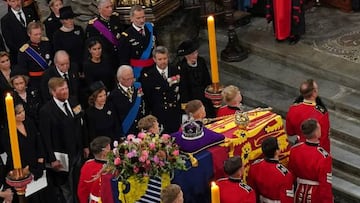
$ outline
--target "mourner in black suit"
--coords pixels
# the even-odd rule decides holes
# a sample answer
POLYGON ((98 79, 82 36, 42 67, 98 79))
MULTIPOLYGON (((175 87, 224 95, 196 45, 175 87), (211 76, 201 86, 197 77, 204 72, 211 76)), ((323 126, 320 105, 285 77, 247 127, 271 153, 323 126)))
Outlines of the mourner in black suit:
POLYGON ((28 32, 30 40, 26 43, 20 48, 20 52, 18 54, 18 63, 16 67, 17 71, 22 74, 30 76, 29 86, 33 88, 40 89, 40 85, 41 77, 43 73, 52 63, 53 55, 53 51, 50 43, 47 39, 42 37, 42 26, 40 22, 31 22, 28 26, 28 32), (27 50, 30 50, 34 52, 28 52, 27 50), (33 58, 37 56, 37 59, 33 58))
POLYGON ((41 92, 42 98, 44 102, 50 100, 52 97, 49 92, 48 87, 48 81, 53 77, 61 77, 65 79, 66 79, 68 85, 70 98, 76 103, 79 104, 79 80, 78 67, 74 64, 70 63, 69 55, 65 52, 65 51, 61 50, 56 52, 54 59, 54 65, 47 69, 42 76, 41 81, 41 92))
POLYGON ((180 90, 181 98, 182 109, 184 109, 187 102, 195 99, 199 99, 203 104, 205 108, 207 117, 215 118, 215 110, 213 106, 211 101, 205 97, 205 91, 206 87, 212 83, 208 69, 204 58, 198 56, 198 51, 199 45, 198 41, 192 40, 186 40, 179 45, 177 52, 177 56, 185 56, 178 64, 180 68, 181 72, 180 90))
POLYGON ((52 180, 56 189, 60 202, 72 203, 76 202, 76 191, 81 165, 81 159, 83 152, 85 157, 87 157, 89 153, 88 147, 87 145, 88 141, 86 137, 82 135, 82 126, 80 109, 72 108, 72 103, 69 99, 69 90, 65 79, 56 77, 50 79, 48 85, 53 98, 46 103, 40 110, 40 132, 44 141, 46 158, 46 163, 50 165, 49 175, 52 176, 52 180), (64 167, 55 155, 55 152, 60 152, 69 155, 69 171, 65 172, 59 171, 64 167))
POLYGON ((153 51, 153 57, 156 65, 146 73, 143 73, 141 80, 144 94, 144 98, 146 106, 150 111, 150 113, 158 118, 159 123, 164 124, 164 133, 170 133, 178 131, 181 123, 180 92, 179 94, 180 71, 177 67, 168 66, 168 49, 162 46, 157 46, 153 51))
POLYGON ((119 14, 113 11, 113 4, 111 0, 98 0, 98 7, 99 15, 93 19, 90 20, 86 28, 86 38, 96 37, 100 40, 103 46, 103 52, 109 57, 113 59, 113 64, 115 71, 119 64, 118 57, 119 40, 121 33, 124 29, 124 25, 120 21, 119 14))
MULTIPOLYGON (((121 35, 120 39, 119 58, 121 65, 125 64, 130 65, 133 67, 138 67, 146 71, 147 70, 152 67, 154 63, 152 59, 152 50, 155 45, 155 40, 156 38, 154 33, 153 24, 145 22, 145 11, 140 5, 136 5, 131 8, 130 14, 131 26, 126 29, 121 35), (149 32, 151 28, 152 32, 149 32), (148 46, 150 46, 148 50, 147 49, 148 46)), ((137 70, 133 70, 135 71, 135 77, 141 76, 140 72, 137 76, 137 70)))
POLYGON ((51 10, 51 14, 50 15, 44 22, 45 27, 46 35, 52 43, 53 34, 62 26, 62 25, 60 21, 60 14, 59 9, 63 7, 63 3, 62 0, 52 0, 49 2, 49 6, 51 10))
POLYGON ((6 44, 10 51, 11 59, 13 64, 17 64, 17 53, 19 52, 19 48, 25 43, 29 40, 29 36, 28 36, 26 28, 29 23, 33 21, 40 20, 36 13, 34 13, 32 9, 22 8, 21 4, 21 0, 7 0, 7 4, 9 5, 8 13, 3 16, 1 20, 1 28, 4 39, 6 44))
POLYGON ((135 81, 133 72, 131 66, 123 65, 118 68, 117 74, 117 79, 118 83, 116 89, 112 90, 109 96, 109 101, 113 106, 116 115, 121 124, 122 124, 121 129, 123 137, 131 133, 137 133, 138 131, 136 128, 138 120, 144 116, 145 116, 145 108, 141 90, 140 88, 134 86, 134 81, 135 81), (135 112, 132 120, 128 123, 132 126, 127 130, 124 128, 127 118, 129 115, 131 110, 135 105, 137 110, 135 112), (138 100, 140 100, 140 106, 136 106, 136 102, 138 100))

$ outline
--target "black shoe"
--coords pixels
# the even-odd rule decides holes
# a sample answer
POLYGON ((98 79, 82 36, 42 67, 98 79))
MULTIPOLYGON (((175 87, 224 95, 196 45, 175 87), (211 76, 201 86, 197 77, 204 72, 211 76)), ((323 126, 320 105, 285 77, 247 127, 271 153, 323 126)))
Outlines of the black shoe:
POLYGON ((300 41, 300 36, 298 35, 294 35, 296 36, 290 37, 289 42, 290 45, 296 45, 294 44, 298 43, 299 39, 300 41))

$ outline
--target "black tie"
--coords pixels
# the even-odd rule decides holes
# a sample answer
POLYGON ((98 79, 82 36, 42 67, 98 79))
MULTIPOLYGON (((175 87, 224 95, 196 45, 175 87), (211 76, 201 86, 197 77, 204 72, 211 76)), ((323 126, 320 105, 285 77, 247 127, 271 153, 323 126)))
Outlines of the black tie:
POLYGON ((69 109, 67 105, 67 102, 63 102, 65 103, 63 104, 65 109, 65 111, 68 117, 72 117, 72 114, 69 109))
POLYGON ((63 73, 63 76, 66 81, 68 85, 69 86, 70 86, 68 74, 67 73, 63 73))
POLYGON ((23 26, 27 26, 25 24, 25 21, 21 14, 23 13, 20 11, 18 13, 20 21, 23 26))
POLYGON ((143 30, 142 27, 139 31, 139 33, 143 36, 145 36, 144 28, 143 30))
POLYGON ((167 79, 165 71, 162 71, 161 74, 164 80, 168 80, 167 79))

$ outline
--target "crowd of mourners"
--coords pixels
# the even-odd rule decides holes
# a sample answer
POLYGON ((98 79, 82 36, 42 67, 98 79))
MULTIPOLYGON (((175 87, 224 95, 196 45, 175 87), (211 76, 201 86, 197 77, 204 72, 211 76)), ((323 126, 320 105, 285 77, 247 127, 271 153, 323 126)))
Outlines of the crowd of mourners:
MULTIPOLYGON (((52 13, 44 22, 40 22, 34 4, 23 6, 22 0, 7 0, 8 12, 1 20, 0 53, 0 107, 1 152, 7 153, 7 159, 1 163, 1 187, 0 196, 4 202, 18 202, 17 197, 4 180, 5 175, 13 168, 5 107, 5 96, 9 93, 14 97, 16 126, 18 135, 22 166, 28 166, 36 181, 46 173, 48 187, 26 198, 29 203, 65 202, 70 203, 100 202, 99 195, 99 187, 89 183, 106 162, 106 153, 110 151, 112 142, 142 131, 155 134, 178 132, 184 119, 195 119, 211 118, 229 115, 242 110, 241 103, 242 97, 238 88, 231 85, 225 88, 222 93, 225 105, 216 111, 209 99, 205 97, 204 90, 212 83, 205 59, 198 55, 199 43, 193 39, 183 41, 178 47, 176 55, 182 58, 175 64, 169 63, 169 49, 157 43, 156 30, 152 23, 146 22, 144 9, 138 5, 133 6, 130 11, 131 25, 121 23, 119 16, 113 9, 112 0, 98 0, 99 14, 88 22, 86 29, 74 24, 75 14, 70 6, 63 6, 62 0, 52 0, 48 3, 52 13), (69 156, 68 170, 64 171, 64 167, 58 154, 69 156)), ((327 110, 317 95, 317 84, 312 79, 304 82, 300 88, 301 95, 290 109, 288 116, 287 129, 289 135, 297 135, 306 144, 298 144, 290 155, 289 171, 278 162, 279 149, 276 139, 270 139, 262 144, 265 160, 256 162, 251 168, 247 186, 241 179, 243 168, 239 157, 232 157, 224 163, 224 170, 230 177, 217 181, 220 186, 222 203, 238 202, 269 202, 292 202, 294 198, 293 182, 297 179, 300 202, 313 198, 312 202, 332 202, 331 183, 331 156, 326 152, 330 150, 328 134, 329 127, 327 110), (264 173, 266 165, 273 164, 274 176, 264 173), (314 156, 313 165, 304 166, 304 159, 309 156, 314 156), (308 107, 308 112, 304 117, 299 115, 308 107), (267 185, 262 180, 269 181, 269 178, 275 180, 267 185), (312 167, 330 167, 323 170, 312 167), (300 152, 305 146, 311 149, 300 152), (233 188, 241 191, 234 194, 233 188), (306 157, 300 153, 310 153, 306 157), (245 193, 251 196, 249 201, 245 193), (320 170, 321 174, 313 173, 320 170)), ((162 194, 164 202, 183 202, 181 188, 173 185, 166 190, 171 194, 162 194)))

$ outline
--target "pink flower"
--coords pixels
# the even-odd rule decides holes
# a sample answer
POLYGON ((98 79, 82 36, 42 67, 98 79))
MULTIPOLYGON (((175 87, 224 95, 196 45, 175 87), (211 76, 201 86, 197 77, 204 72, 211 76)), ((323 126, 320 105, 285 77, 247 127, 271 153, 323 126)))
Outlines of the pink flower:
POLYGON ((127 136, 127 140, 130 141, 134 140, 135 139, 135 135, 134 134, 130 134, 127 136))
POLYGON ((133 172, 137 174, 139 172, 139 168, 135 166, 133 168, 133 172))
POLYGON ((162 167, 166 164, 162 161, 160 161, 159 164, 160 167, 162 167))
POLYGON ((157 164, 158 164, 160 160, 158 156, 156 154, 153 158, 153 161, 157 164))
POLYGON ((149 156, 149 152, 147 150, 143 150, 141 153, 142 156, 146 157, 146 160, 149 156))
POLYGON ((168 134, 163 134, 161 137, 162 140, 167 141, 169 140, 171 136, 168 134))
POLYGON ((140 156, 139 159, 139 161, 143 163, 144 162, 146 161, 146 157, 144 156, 140 156))
POLYGON ((116 157, 118 158, 115 158, 114 163, 115 166, 117 166, 121 164, 121 160, 120 157, 116 157))
POLYGON ((131 158, 136 156, 136 151, 134 150, 130 152, 125 155, 129 158, 131 158))
POLYGON ((149 149, 151 150, 155 149, 156 146, 155 143, 151 142, 150 144, 149 142, 149 149))
POLYGON ((175 150, 171 153, 175 156, 179 156, 179 150, 175 150))
POLYGON ((146 136, 147 135, 143 132, 140 132, 137 137, 141 139, 144 139, 146 136))
POLYGON ((151 164, 150 160, 146 160, 146 165, 150 165, 151 164))

